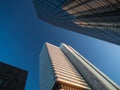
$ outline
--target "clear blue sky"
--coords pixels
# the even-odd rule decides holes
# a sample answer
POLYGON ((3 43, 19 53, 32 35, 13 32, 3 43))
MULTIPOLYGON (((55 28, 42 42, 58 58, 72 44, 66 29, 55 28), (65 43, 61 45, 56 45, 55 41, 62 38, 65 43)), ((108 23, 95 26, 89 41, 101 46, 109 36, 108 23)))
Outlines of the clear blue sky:
POLYGON ((4 62, 17 67, 27 70, 29 72, 26 85, 26 89, 24 90, 38 90, 39 86, 39 61, 38 56, 44 43, 49 42, 53 44, 58 45, 62 42, 63 42, 70 45, 83 55, 86 58, 102 71, 112 79, 120 85, 120 46, 116 45, 86 36, 73 32, 68 31, 64 29, 58 28, 44 22, 39 19, 38 18, 35 10, 33 6, 32 0, 0 0, 0 61, 4 62))

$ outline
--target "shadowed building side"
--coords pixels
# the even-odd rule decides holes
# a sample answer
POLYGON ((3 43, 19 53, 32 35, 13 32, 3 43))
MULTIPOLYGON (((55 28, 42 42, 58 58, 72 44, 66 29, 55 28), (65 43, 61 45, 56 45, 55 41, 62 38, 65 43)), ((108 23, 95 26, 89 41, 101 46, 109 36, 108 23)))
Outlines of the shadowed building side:
POLYGON ((17 68, 7 64, 0 62, 0 90, 24 90, 25 89, 25 85, 27 77, 28 72, 24 70, 17 68))

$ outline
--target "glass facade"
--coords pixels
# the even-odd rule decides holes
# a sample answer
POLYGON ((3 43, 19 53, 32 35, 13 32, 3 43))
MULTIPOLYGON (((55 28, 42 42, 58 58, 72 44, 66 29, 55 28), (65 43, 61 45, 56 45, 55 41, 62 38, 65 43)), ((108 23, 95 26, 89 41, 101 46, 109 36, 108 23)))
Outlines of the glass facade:
POLYGON ((74 0, 70 2, 63 6, 63 9, 69 13, 70 14, 76 17, 76 18, 73 22, 81 26, 82 27, 86 27, 98 29, 105 29, 120 30, 120 16, 117 14, 119 14, 119 10, 120 6, 119 1, 113 0, 108 1, 102 0, 90 0, 92 1, 85 0, 81 1, 83 0, 74 0))
POLYGON ((24 90, 25 89, 25 85, 27 77, 28 72, 24 70, 14 67, 4 63, 0 62, 0 90, 24 90))
POLYGON ((39 18, 53 25, 67 29, 73 31, 90 36, 103 40, 114 43, 120 45, 120 0, 33 0, 33 2, 37 12, 39 18))

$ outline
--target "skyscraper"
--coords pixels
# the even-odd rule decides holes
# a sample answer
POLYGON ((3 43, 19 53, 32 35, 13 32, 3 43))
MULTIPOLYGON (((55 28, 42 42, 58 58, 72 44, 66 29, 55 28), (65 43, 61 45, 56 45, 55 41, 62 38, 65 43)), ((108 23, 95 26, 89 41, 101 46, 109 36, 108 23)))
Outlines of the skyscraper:
POLYGON ((17 68, 7 64, 0 62, 0 90, 24 90, 25 89, 25 85, 27 77, 27 71, 17 68))
POLYGON ((67 45, 62 43, 60 46, 61 47, 58 47, 48 43, 46 43, 42 49, 42 50, 40 54, 40 90, 120 90, 120 87, 111 80, 99 70, 87 60, 76 51, 70 46, 67 45))
POLYGON ((33 0, 37 13, 39 17, 39 18, 53 25, 67 29, 73 31, 86 35, 90 36, 103 40, 114 43, 120 45, 120 1, 118 0, 33 0))

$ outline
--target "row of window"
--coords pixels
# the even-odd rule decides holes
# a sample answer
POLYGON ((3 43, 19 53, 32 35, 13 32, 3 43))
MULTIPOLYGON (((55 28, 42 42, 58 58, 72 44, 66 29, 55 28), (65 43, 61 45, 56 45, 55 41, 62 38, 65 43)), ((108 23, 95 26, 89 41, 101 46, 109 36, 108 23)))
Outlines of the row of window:
MULTIPOLYGON (((56 79, 59 81, 57 82, 65 83, 69 85, 79 87, 79 89, 82 87, 87 89, 90 90, 91 90, 89 86, 87 84, 83 83, 81 83, 74 81, 69 80, 65 78, 59 77, 61 78, 56 79)), ((66 86, 67 86, 67 85, 66 84, 66 86)))
MULTIPOLYGON (((82 89, 86 87, 80 87, 79 87, 68 84, 60 83, 59 86, 60 90, 80 90, 80 88, 82 89)), ((88 88, 85 90, 90 90, 88 88)))
POLYGON ((94 0, 96 1, 92 0, 94 1, 88 1, 90 2, 81 5, 81 4, 76 1, 72 2, 69 4, 65 6, 63 6, 63 10, 65 10, 70 14, 74 15, 75 16, 81 15, 85 15, 86 12, 86 16, 88 14, 101 13, 111 11, 118 9, 116 8, 120 8, 119 6, 120 4, 120 2, 118 1, 113 0, 113 3, 111 0, 111 2, 103 0, 96 0, 98 1, 94 0), (69 9, 64 9, 67 7, 69 9), (95 11, 96 9, 96 13, 95 11), (74 4, 75 3, 77 4, 74 4), (108 7, 110 8, 107 8, 108 7))

